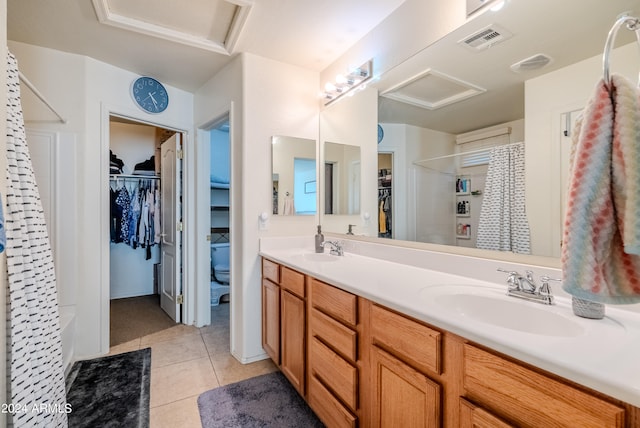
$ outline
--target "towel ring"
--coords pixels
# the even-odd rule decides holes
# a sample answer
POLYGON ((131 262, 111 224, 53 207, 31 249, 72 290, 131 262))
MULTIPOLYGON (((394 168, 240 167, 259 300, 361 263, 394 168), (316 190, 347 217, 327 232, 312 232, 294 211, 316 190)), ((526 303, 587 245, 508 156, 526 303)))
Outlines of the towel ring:
MULTIPOLYGON (((603 71, 605 84, 610 91, 611 86, 610 65, 610 56, 618 29, 623 25, 626 24, 627 29, 635 32, 637 40, 640 46, 640 19, 632 16, 625 15, 618 18, 609 32, 606 41, 603 56, 603 71)), ((639 73, 638 85, 640 86, 640 75, 639 73)))

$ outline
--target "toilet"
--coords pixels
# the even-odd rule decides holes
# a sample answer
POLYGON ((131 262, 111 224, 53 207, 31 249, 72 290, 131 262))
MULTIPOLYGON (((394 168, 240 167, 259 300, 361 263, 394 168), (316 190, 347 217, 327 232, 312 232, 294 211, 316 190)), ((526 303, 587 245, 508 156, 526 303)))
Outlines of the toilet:
POLYGON ((229 260, 229 243, 211 243, 211 267, 212 271, 211 292, 211 306, 217 306, 219 303, 222 296, 229 295, 230 283, 229 260))

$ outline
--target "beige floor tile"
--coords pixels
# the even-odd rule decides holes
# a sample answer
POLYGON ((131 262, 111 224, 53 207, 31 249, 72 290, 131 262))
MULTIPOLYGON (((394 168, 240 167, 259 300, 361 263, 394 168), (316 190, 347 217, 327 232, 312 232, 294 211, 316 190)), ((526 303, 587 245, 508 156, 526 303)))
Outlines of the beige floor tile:
POLYGON ((170 403, 203 393, 220 385, 219 384, 215 375, 209 358, 202 358, 194 360, 170 365, 158 368, 152 368, 151 373, 151 389, 150 406, 151 408, 170 403))
POLYGON ((193 334, 187 334, 183 336, 170 339, 165 341, 153 343, 151 346, 152 352, 152 368, 156 368, 209 356, 201 335, 197 333, 193 334))
POLYGON ((111 347, 109 351, 108 355, 114 355, 126 352, 134 351, 140 349, 140 338, 138 338, 133 340, 111 347))
POLYGON ((178 324, 173 327, 142 337, 140 345, 143 347, 149 346, 155 343, 166 341, 175 338, 190 334, 194 334, 199 332, 199 328, 190 325, 178 324))
POLYGON ((220 355, 230 355, 230 338, 228 332, 225 334, 202 334, 202 338, 209 354, 212 357, 220 355))
POLYGON ((198 396, 193 396, 182 400, 153 408, 150 411, 150 428, 202 428, 197 401, 198 396))
POLYGON ((248 364, 242 364, 231 355, 229 354, 211 358, 216 375, 221 386, 241 381, 246 379, 264 374, 270 373, 277 370, 277 366, 269 359, 263 360, 248 364))

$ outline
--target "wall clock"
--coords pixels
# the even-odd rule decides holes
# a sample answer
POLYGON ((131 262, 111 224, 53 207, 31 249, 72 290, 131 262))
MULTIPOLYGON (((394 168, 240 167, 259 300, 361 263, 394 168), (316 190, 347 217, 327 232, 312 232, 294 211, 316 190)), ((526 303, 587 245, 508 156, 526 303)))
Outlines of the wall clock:
POLYGON ((131 90, 131 95, 138 106, 146 112, 154 114, 163 112, 168 107, 169 99, 168 94, 164 86, 154 78, 144 76, 138 78, 132 83, 131 90))
POLYGON ((383 129, 379 123, 378 126, 378 144, 382 141, 384 137, 384 133, 383 129))

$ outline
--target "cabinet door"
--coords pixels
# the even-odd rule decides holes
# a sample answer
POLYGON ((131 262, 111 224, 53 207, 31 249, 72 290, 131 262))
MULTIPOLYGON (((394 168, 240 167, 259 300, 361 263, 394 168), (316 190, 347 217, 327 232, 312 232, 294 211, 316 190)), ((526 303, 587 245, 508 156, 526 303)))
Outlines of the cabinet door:
POLYGON ((278 365, 280 364, 280 290, 278 286, 270 281, 263 279, 262 282, 262 344, 264 349, 274 362, 278 365))
POLYGON ((373 345, 371 355, 372 378, 374 390, 374 397, 372 409, 372 421, 374 427, 401 427, 405 428, 422 427, 437 427, 441 426, 440 391, 440 386, 421 373, 373 345))
POLYGON ((281 297, 281 370, 302 396, 305 392, 305 324, 306 326, 305 304, 304 300, 294 295, 287 291, 282 290, 280 297, 281 297))
POLYGON ((466 400, 461 398, 460 401, 460 428, 513 428, 513 426, 506 423, 490 413, 466 400))

